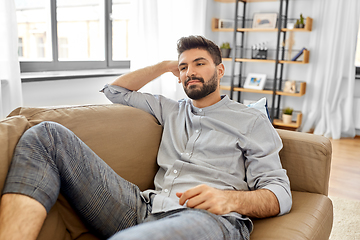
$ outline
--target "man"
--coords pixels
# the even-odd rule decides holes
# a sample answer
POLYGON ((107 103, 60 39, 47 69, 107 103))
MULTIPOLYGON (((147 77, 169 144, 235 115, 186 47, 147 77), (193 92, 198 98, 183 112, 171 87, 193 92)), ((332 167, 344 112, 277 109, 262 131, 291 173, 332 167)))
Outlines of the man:
POLYGON ((0 228, 0 237, 18 235, 16 239, 35 239, 48 212, 56 200, 60 190, 87 225, 94 229, 101 238, 122 239, 248 239, 252 230, 252 224, 248 217, 261 218, 285 214, 290 210, 292 202, 288 177, 281 166, 278 153, 282 146, 280 139, 265 115, 259 111, 230 100, 227 96, 220 96, 219 82, 224 73, 224 66, 221 62, 220 50, 214 43, 200 36, 191 36, 178 40, 178 61, 166 61, 123 75, 102 90, 112 102, 124 104, 144 110, 155 116, 164 129, 158 155, 159 170, 154 180, 155 189, 142 192, 134 185, 123 179, 115 173, 69 130, 57 124, 49 122, 42 123, 28 130, 19 141, 5 187, 1 203, 0 228), (189 98, 178 102, 161 97, 138 92, 139 88, 166 72, 172 72, 179 80, 189 98))

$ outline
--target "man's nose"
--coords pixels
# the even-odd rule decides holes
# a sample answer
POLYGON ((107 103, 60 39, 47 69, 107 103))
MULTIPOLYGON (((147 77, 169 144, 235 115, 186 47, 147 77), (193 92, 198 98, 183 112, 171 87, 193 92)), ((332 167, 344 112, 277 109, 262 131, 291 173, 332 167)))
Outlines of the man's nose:
POLYGON ((193 68, 194 67, 188 66, 187 70, 187 74, 186 75, 188 78, 192 76, 196 76, 195 71, 195 69, 193 68))

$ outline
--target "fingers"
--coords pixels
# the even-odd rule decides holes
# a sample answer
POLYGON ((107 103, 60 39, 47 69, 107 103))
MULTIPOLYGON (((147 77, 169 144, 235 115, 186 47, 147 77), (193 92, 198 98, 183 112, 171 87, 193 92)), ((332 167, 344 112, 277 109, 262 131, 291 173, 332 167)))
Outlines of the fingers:
POLYGON ((210 187, 206 185, 200 185, 186 191, 182 193, 175 193, 179 198, 179 204, 183 206, 186 202, 186 207, 206 210, 212 213, 220 215, 228 213, 231 211, 230 205, 228 203, 228 197, 225 191, 223 191, 210 187))
POLYGON ((209 195, 208 195, 213 188, 210 187, 206 185, 202 184, 203 185, 199 185, 186 191, 180 196, 179 203, 180 205, 184 205, 186 201, 188 201, 187 204, 188 207, 195 207, 203 202, 205 202, 209 195))

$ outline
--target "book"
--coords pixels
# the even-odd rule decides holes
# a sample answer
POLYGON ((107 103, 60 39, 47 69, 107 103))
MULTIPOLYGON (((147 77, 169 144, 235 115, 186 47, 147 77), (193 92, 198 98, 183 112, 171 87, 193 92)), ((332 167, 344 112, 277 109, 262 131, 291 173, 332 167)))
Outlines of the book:
POLYGON ((304 48, 298 52, 291 60, 292 61, 296 61, 303 53, 305 49, 306 51, 306 48, 304 48))

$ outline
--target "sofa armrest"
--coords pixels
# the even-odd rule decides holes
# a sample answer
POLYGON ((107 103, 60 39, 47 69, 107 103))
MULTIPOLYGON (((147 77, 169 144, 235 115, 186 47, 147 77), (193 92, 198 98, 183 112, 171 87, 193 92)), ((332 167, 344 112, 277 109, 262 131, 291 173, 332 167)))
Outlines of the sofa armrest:
POLYGON ((332 149, 330 140, 322 136, 311 134, 281 130, 277 129, 278 132, 283 142, 284 147, 280 152, 280 158, 283 166, 287 171, 290 180, 291 190, 296 191, 316 193, 326 195, 328 194, 329 181, 332 149))

